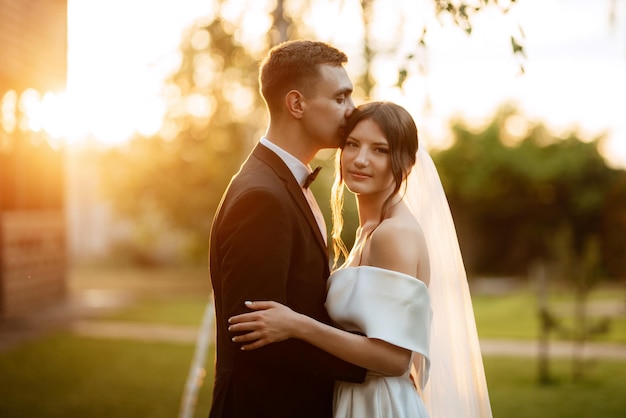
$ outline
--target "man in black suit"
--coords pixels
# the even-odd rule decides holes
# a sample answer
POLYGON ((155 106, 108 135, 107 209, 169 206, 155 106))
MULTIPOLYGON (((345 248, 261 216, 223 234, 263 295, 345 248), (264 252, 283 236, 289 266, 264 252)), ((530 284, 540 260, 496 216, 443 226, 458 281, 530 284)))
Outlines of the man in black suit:
POLYGON ((365 370, 338 359, 300 340, 289 340, 247 352, 231 341, 233 335, 228 333, 228 317, 247 311, 245 300, 273 300, 325 323, 331 323, 324 306, 329 266, 324 220, 305 183, 311 170, 309 163, 320 149, 338 147, 342 140, 343 128, 354 107, 351 97, 352 85, 343 65, 347 60, 345 54, 322 42, 292 41, 278 45, 270 51, 260 68, 260 87, 270 115, 268 130, 228 186, 213 223, 210 244, 210 270, 215 301, 217 336, 216 368, 211 418, 265 417, 270 418, 331 418, 334 380, 363 382, 365 370))

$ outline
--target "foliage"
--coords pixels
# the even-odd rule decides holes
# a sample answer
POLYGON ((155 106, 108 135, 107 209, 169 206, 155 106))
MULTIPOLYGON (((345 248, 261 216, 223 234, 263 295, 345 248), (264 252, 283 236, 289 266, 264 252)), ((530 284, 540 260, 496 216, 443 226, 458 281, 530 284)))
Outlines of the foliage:
MULTIPOLYGON (((257 93, 256 73, 257 57, 253 56, 234 39, 233 28, 217 18, 207 24, 198 24, 192 28, 183 42, 183 60, 180 68, 172 77, 165 91, 169 106, 161 135, 151 138, 136 138, 124 148, 111 151, 103 160, 105 187, 121 214, 135 220, 138 231, 162 231, 170 228, 184 235, 187 254, 194 260, 204 259, 212 218, 224 189, 252 146, 251 142, 258 131, 258 126, 249 122, 263 120, 263 106, 257 93)), ((159 236, 153 232, 148 233, 144 245, 157 239, 167 239, 166 235, 159 236)))
POLYGON ((599 283, 599 271, 600 258, 598 240, 592 237, 588 239, 579 257, 573 254, 569 229, 556 236, 557 258, 564 275, 573 285, 575 298, 574 315, 575 320, 571 328, 561 327, 561 331, 566 333, 575 341, 575 349, 573 353, 573 379, 582 379, 586 362, 584 358, 584 345, 594 337, 608 332, 610 325, 609 319, 605 317, 598 320, 592 320, 589 316, 588 300, 591 292, 599 283))
POLYGON ((475 273, 488 274, 525 274, 528 265, 535 259, 549 260, 556 257, 552 238, 563 228, 571 228, 574 255, 579 258, 589 238, 597 237, 601 248, 603 272, 618 277, 625 273, 623 266, 624 231, 626 227, 626 171, 609 167, 599 152, 602 138, 584 141, 574 132, 564 138, 554 137, 542 124, 530 125, 525 134, 515 138, 507 128, 511 120, 520 118, 511 109, 502 109, 486 127, 474 131, 459 121, 453 126, 454 142, 451 147, 434 155, 453 213, 458 217, 459 233, 462 246, 470 247, 468 268, 475 273))
MULTIPOLYGON (((516 0, 505 1, 497 0, 458 1, 444 0, 433 0, 437 20, 441 22, 447 18, 451 19, 456 27, 464 31, 468 36, 472 34, 474 26, 473 19, 482 12, 490 7, 495 7, 503 14, 507 14, 515 4, 516 0)), ((429 27, 424 25, 420 35, 414 46, 405 56, 404 63, 398 70, 398 77, 397 86, 402 88, 412 68, 416 68, 423 73, 427 67, 426 57, 424 53, 428 48, 429 43, 428 39, 429 27)), ((525 72, 524 64, 526 57, 524 43, 525 35, 520 25, 511 29, 510 40, 512 54, 519 58, 519 69, 521 75, 525 72)))
MULTIPOLYGON (((153 255, 162 247, 172 247, 191 260, 204 261, 211 222, 224 189, 260 134, 266 119, 257 84, 257 63, 271 46, 288 39, 315 37, 315 30, 304 23, 304 18, 314 6, 314 2, 277 1, 266 7, 267 31, 260 39, 247 40, 241 28, 245 27, 250 8, 225 0, 215 2, 217 13, 196 23, 185 36, 181 45, 182 63, 164 90, 168 108, 162 129, 157 136, 150 138, 135 138, 128 146, 111 151, 103 160, 104 187, 121 215, 132 220, 135 230, 134 243, 124 245, 124 252, 136 254, 134 258, 153 264, 153 255)), ((359 2, 363 31, 363 63, 360 76, 355 79, 355 90, 370 98, 375 82, 369 71, 376 57, 388 52, 376 46, 372 35, 376 5, 382 5, 380 1, 369 0, 359 2)), ((470 35, 473 17, 489 6, 498 7, 505 14, 513 1, 485 0, 456 2, 441 0, 432 0, 434 15, 439 18, 450 17, 455 25, 470 35)), ((412 59, 417 56, 413 51, 400 72, 407 76, 412 59)), ((418 50, 427 44, 425 31, 414 47, 418 50)), ((524 53, 518 41, 513 53, 524 53)), ((404 26, 395 37, 403 36, 404 26)), ((400 9, 395 12, 405 20, 400 9)))

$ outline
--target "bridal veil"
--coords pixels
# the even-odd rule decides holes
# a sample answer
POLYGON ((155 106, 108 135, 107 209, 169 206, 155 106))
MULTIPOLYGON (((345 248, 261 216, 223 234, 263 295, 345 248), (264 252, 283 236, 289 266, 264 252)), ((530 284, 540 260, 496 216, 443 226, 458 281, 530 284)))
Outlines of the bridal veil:
POLYGON ((415 165, 407 180, 405 200, 424 231, 429 253, 431 271, 429 288, 433 313, 430 344, 431 363, 428 381, 422 394, 431 418, 491 418, 492 416, 482 359, 466 274, 450 209, 436 168, 429 154, 420 146, 415 165))

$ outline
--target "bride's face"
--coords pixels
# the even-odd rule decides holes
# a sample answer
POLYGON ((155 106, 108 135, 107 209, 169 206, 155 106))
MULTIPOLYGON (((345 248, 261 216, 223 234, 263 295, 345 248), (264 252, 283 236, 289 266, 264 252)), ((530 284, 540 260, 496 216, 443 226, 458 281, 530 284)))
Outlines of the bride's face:
POLYGON ((378 124, 369 119, 364 119, 357 124, 348 136, 341 154, 341 166, 343 180, 350 191, 356 194, 369 194, 386 192, 385 196, 388 195, 388 191, 393 188, 393 179, 389 143, 378 124))

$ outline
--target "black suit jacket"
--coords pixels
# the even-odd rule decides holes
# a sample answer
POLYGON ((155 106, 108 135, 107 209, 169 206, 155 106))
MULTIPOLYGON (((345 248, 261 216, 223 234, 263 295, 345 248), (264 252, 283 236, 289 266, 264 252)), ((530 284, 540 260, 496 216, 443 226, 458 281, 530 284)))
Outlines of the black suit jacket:
POLYGON ((215 300, 217 339, 216 367, 211 418, 252 417, 285 418, 331 418, 334 380, 363 382, 365 370, 338 359, 302 341, 293 339, 269 345, 257 350, 241 351, 239 344, 232 343, 227 321, 230 316, 249 311, 244 305, 245 300, 272 300, 280 302, 299 312, 325 323, 331 323, 324 306, 326 295, 326 281, 329 275, 328 252, 314 217, 301 188, 283 161, 265 146, 258 144, 231 182, 223 198, 213 223, 210 244, 210 271, 215 300))

